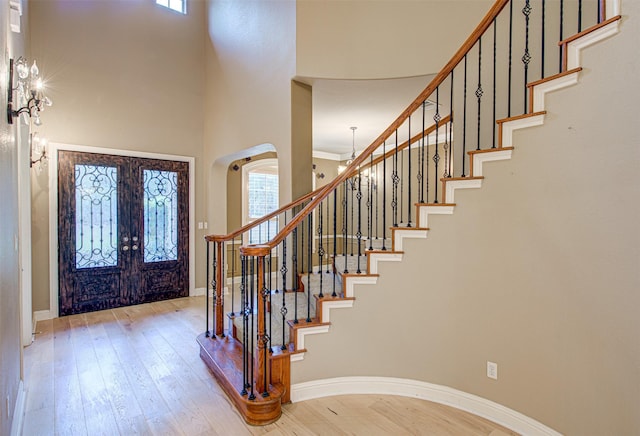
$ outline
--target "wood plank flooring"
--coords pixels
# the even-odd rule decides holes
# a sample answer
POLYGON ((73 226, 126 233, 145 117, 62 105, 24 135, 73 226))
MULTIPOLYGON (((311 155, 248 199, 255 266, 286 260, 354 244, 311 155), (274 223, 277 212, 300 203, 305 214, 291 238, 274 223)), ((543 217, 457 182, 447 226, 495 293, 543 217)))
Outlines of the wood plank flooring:
POLYGON ((502 427, 468 413, 419 399, 379 395, 349 395, 312 400, 283 406, 283 415, 277 423, 262 427, 247 426, 237 413, 200 358, 195 337, 204 330, 204 297, 191 297, 59 318, 38 323, 35 342, 25 349, 25 376, 27 392, 23 435, 245 435, 396 435, 405 434, 438 435, 484 435, 499 436, 516 434, 502 427))

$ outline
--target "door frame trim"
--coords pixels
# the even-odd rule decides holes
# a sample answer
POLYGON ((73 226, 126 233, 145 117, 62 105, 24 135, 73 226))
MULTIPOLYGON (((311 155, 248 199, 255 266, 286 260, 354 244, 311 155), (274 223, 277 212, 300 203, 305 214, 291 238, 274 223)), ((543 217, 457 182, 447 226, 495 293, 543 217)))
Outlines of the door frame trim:
POLYGON ((50 293, 49 318, 59 318, 59 285, 58 280, 59 276, 58 247, 58 151, 61 150, 123 156, 187 162, 189 167, 189 296, 196 295, 195 279, 195 157, 165 154, 97 147, 50 142, 48 151, 49 159, 49 284, 50 293))

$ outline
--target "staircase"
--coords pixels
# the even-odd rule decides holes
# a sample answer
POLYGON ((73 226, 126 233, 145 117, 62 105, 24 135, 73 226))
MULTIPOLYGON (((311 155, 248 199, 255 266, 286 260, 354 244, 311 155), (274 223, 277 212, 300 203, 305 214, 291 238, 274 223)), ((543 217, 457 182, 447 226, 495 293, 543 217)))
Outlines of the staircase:
POLYGON ((233 233, 207 236, 207 273, 212 299, 207 291, 206 332, 198 337, 202 357, 248 423, 261 426, 279 419, 281 403, 290 402, 290 364, 304 359, 306 335, 330 332, 332 309, 351 308, 356 300, 356 285, 376 285, 380 263, 402 261, 406 239, 424 239, 428 237, 430 216, 454 214, 457 190, 482 188, 484 163, 510 159, 515 146, 514 132, 545 124, 545 95, 578 83, 581 72, 580 51, 617 33, 620 20, 617 1, 563 2, 559 11, 551 7, 538 13, 536 8, 546 7, 544 2, 498 0, 451 60, 415 100, 341 175, 324 187, 233 233), (237 246, 229 241, 277 216, 282 229, 273 240, 250 246, 237 246), (548 40, 555 37, 558 50, 548 50, 548 40), (233 308, 230 316, 225 313, 225 306, 233 308), (222 295, 227 286, 231 295, 222 295))

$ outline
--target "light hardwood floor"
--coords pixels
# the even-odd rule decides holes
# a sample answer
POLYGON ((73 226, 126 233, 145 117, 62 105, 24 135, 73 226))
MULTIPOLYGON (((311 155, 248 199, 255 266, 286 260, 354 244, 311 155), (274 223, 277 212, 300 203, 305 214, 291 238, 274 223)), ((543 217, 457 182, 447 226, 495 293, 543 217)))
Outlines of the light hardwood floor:
POLYGON ((412 434, 435 435, 484 435, 501 436, 514 433, 489 421, 455 409, 418 399, 379 395, 351 395, 318 399, 284 406, 282 418, 276 423, 262 427, 253 427, 245 424, 216 383, 201 359, 195 337, 204 330, 204 297, 193 297, 59 318, 38 323, 35 342, 25 349, 26 410, 23 435, 112 435, 151 434, 174 435, 331 435, 346 434, 387 435, 412 434))

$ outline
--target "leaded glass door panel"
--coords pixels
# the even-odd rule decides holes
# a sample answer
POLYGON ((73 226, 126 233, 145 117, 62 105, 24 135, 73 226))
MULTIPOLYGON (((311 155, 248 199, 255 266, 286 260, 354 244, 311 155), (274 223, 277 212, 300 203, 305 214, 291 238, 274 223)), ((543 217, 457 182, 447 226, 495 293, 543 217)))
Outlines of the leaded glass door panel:
POLYGON ((183 162, 178 162, 65 151, 59 151, 59 263, 60 315, 97 310, 188 295, 188 165, 183 162))

